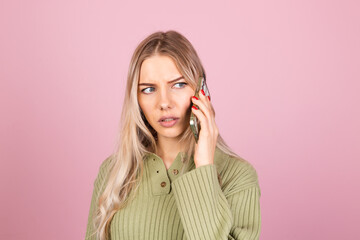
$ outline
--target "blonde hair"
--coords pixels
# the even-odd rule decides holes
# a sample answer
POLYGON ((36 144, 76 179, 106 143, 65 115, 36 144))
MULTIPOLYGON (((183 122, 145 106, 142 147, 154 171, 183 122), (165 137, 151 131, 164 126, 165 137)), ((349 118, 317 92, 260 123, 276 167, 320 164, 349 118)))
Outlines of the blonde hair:
MULTIPOLYGON (((143 174, 143 157, 149 153, 157 153, 157 148, 156 139, 157 133, 147 121, 139 106, 137 95, 140 69, 144 60, 156 54, 168 56, 174 61, 177 67, 184 78, 193 89, 196 89, 197 79, 206 73, 197 54, 191 43, 182 35, 174 30, 164 32, 156 32, 150 35, 141 42, 135 50, 131 59, 127 78, 127 82, 120 123, 117 143, 113 154, 110 160, 107 176, 102 184, 99 194, 93 220, 96 237, 100 240, 105 240, 109 239, 110 233, 110 223, 115 213, 126 205, 131 200, 129 195, 133 196, 132 191, 136 192, 139 183, 143 174)), ((189 165, 189 160, 194 153, 195 147, 195 140, 192 132, 190 126, 182 133, 179 143, 187 149, 183 155, 181 155, 184 166, 189 165)), ((230 149, 219 134, 217 140, 217 147, 224 152, 235 157, 240 157, 230 149)))

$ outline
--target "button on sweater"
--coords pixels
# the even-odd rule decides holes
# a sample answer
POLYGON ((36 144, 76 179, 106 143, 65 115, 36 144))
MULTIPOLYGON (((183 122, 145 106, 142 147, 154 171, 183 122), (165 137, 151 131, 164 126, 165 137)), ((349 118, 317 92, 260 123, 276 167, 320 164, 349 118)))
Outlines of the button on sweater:
MULTIPOLYGON (((144 158, 144 173, 135 196, 125 207, 116 212, 111 222, 110 230, 111 240, 181 240, 198 240, 203 239, 210 240, 235 239, 242 240, 259 239, 261 225, 260 202, 260 191, 256 169, 244 159, 232 157, 217 148, 215 148, 214 164, 204 165, 196 168, 192 157, 184 172, 180 171, 184 164, 181 160, 181 152, 178 153, 171 166, 167 169, 162 159, 155 154, 147 154, 144 158)), ((100 182, 107 178, 110 155, 101 165, 94 186, 87 226, 86 239, 96 240, 95 234, 91 236, 94 230, 92 226, 92 214, 98 201, 96 197, 101 194, 100 182)))

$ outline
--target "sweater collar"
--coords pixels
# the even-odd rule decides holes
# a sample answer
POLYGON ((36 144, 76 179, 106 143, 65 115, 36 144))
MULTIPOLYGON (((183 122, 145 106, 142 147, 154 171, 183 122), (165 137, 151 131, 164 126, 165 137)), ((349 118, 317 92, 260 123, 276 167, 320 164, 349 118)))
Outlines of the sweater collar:
MULTIPOLYGON (((181 155, 182 157, 183 152, 179 152, 175 158, 169 169, 167 169, 161 157, 160 157, 154 153, 150 153, 146 155, 145 162, 151 186, 152 192, 155 195, 160 195, 169 194, 171 190, 171 183, 181 175, 180 172, 184 164, 181 160, 181 155)), ((189 160, 193 162, 193 157, 189 160)), ((194 166, 189 165, 192 167, 194 166)))
MULTIPOLYGON (((195 169, 195 164, 192 156, 190 157, 188 165, 184 166, 184 164, 181 160, 184 152, 179 152, 175 158, 168 170, 163 161, 159 156, 154 153, 149 153, 145 155, 145 163, 148 175, 150 182, 153 195, 160 195, 169 194, 171 190, 171 183, 179 177, 189 171, 195 169), (182 167, 184 167, 184 171, 182 174, 181 171, 182 167)), ((224 165, 226 159, 224 159, 223 152, 216 146, 214 157, 214 163, 219 174, 220 173, 224 165)))

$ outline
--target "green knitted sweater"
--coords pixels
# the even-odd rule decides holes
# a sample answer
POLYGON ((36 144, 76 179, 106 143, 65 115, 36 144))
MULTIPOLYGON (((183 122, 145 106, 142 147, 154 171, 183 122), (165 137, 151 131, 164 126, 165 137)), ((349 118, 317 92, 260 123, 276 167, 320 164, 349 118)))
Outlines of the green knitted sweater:
MULTIPOLYGON (((192 156, 189 165, 186 166, 184 174, 180 170, 183 165, 180 152, 168 170, 161 158, 155 154, 149 154, 144 157, 144 170, 138 190, 133 200, 115 214, 111 221, 110 232, 112 240, 185 240, 198 240, 202 239, 211 240, 235 239, 242 240, 259 239, 261 226, 260 199, 261 194, 258 181, 257 172, 251 164, 242 158, 235 158, 228 155, 216 147, 214 160, 214 164, 204 165, 196 168, 192 156)), ((87 226, 86 239, 96 240, 96 235, 91 235, 94 230, 92 223, 93 213, 97 203, 97 196, 102 192, 100 184, 107 176, 110 157, 101 164, 94 186, 87 226)))

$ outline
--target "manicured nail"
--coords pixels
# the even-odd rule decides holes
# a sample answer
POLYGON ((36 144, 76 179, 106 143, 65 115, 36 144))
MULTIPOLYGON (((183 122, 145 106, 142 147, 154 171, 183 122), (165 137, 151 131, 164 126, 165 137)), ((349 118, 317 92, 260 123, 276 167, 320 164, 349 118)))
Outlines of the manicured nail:
POLYGON ((196 110, 197 110, 199 109, 194 106, 191 107, 194 108, 196 110))
POLYGON ((195 98, 196 100, 200 100, 195 96, 192 97, 195 98))
POLYGON ((203 89, 201 89, 202 94, 205 96, 205 93, 203 89))
POLYGON ((210 100, 210 96, 208 96, 209 102, 210 100))

